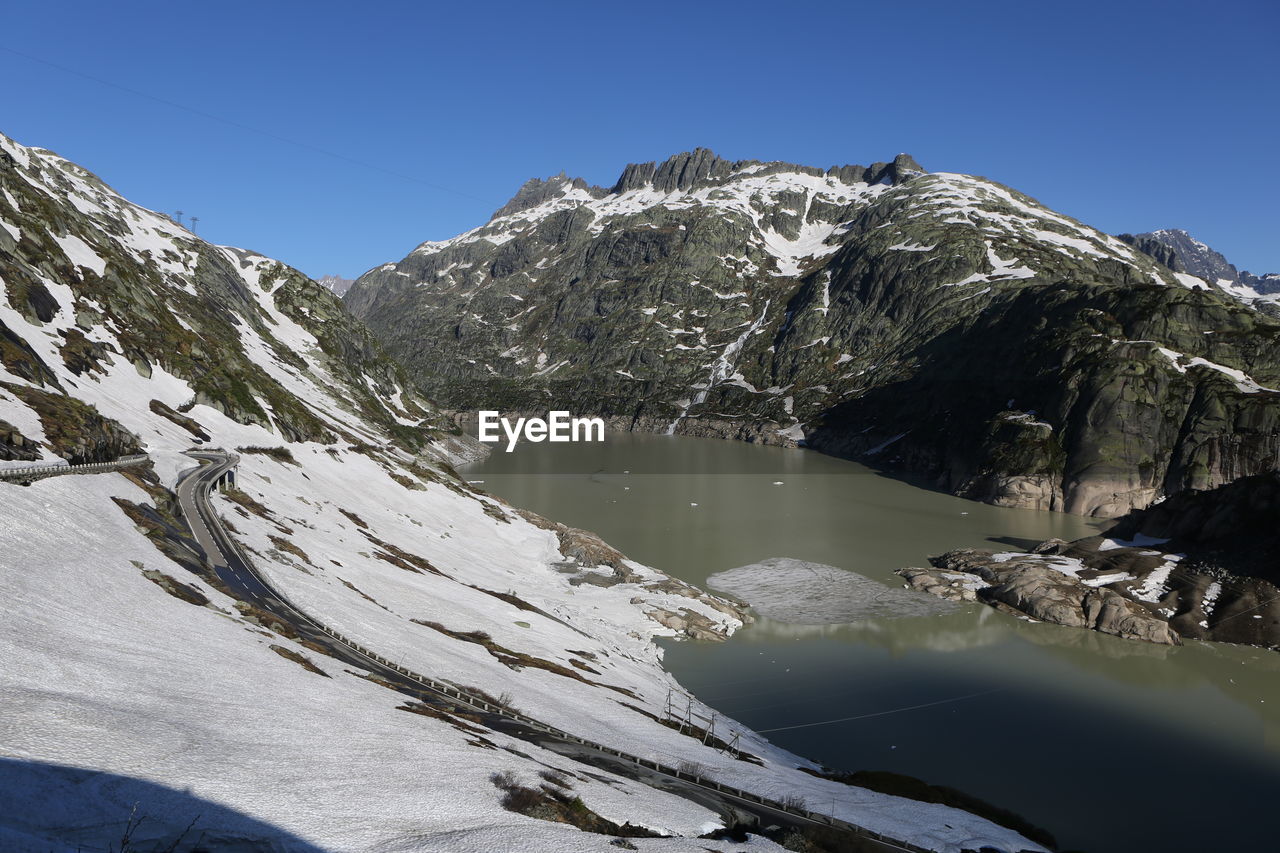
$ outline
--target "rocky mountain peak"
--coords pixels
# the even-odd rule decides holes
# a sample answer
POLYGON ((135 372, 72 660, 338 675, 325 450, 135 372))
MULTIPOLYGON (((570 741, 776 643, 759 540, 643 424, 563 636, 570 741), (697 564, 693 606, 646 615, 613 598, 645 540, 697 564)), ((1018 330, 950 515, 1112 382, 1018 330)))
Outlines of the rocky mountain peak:
POLYGON ((581 178, 569 178, 563 170, 557 175, 544 179, 534 178, 527 181, 507 203, 493 214, 490 221, 535 207, 547 201, 561 197, 575 189, 582 190, 595 197, 600 197, 607 193, 604 189, 590 185, 581 178))
POLYGON ((339 297, 344 296, 355 282, 355 279, 349 279, 335 275, 325 275, 315 279, 315 281, 329 290, 339 297))
POLYGON ((697 148, 692 152, 686 152, 670 157, 660 165, 651 163, 627 166, 614 189, 615 192, 622 192, 640 185, 649 184, 659 191, 668 192, 679 190, 685 191, 728 177, 735 169, 735 164, 720 157, 709 149, 697 148))
POLYGON ((904 153, 899 153, 894 159, 890 165, 896 180, 904 180, 913 173, 925 173, 926 171, 910 154, 904 153))
POLYGON ((697 148, 692 151, 675 155, 659 164, 655 162, 628 164, 610 192, 614 194, 650 187, 660 192, 688 191, 726 183, 739 174, 765 175, 782 172, 806 174, 818 177, 833 176, 847 183, 899 183, 914 175, 927 172, 909 154, 899 154, 890 163, 878 162, 868 167, 853 165, 833 166, 825 171, 819 168, 778 161, 766 162, 755 160, 728 161, 707 148, 697 148))
POLYGON ((1156 259, 1176 272, 1188 273, 1212 283, 1225 282, 1232 285, 1248 288, 1262 294, 1280 292, 1280 281, 1275 274, 1259 276, 1239 269, 1224 256, 1182 229, 1162 229, 1142 234, 1120 234, 1119 238, 1156 259))

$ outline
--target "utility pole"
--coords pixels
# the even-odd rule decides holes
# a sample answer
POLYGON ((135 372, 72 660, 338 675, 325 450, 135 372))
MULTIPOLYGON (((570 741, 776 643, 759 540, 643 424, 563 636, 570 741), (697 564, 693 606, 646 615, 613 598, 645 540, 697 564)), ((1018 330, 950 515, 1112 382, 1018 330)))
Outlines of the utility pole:
POLYGON ((182 217, 185 211, 179 210, 175 210, 175 216, 177 224, 181 226, 182 222, 182 217))
POLYGON ((199 218, 193 215, 190 219, 190 230, 195 234, 198 221, 199 223, 199 218))
POLYGON ((730 741, 722 752, 732 751, 736 758, 740 758, 740 751, 738 747, 739 743, 740 735, 739 731, 734 731, 730 741))

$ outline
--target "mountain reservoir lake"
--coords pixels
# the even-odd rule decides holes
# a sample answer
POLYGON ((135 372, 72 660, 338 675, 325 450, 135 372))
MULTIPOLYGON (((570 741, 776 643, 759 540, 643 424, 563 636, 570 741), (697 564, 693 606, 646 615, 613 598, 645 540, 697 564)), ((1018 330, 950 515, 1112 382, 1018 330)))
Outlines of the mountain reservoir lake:
MULTIPOLYGON (((889 770, 953 787, 1013 811, 1055 834, 1060 848, 1106 853, 1141 850, 1273 849, 1276 823, 1269 812, 1280 793, 1280 654, 1253 648, 1190 641, 1182 647, 1166 647, 1017 619, 979 604, 964 604, 940 615, 866 619, 845 624, 799 625, 760 619, 725 642, 664 642, 666 666, 693 695, 786 748, 838 770, 889 770)), ((715 573, 781 556, 848 569, 900 589, 894 568, 927 565, 926 557, 963 546, 1020 551, 1052 536, 1070 540, 1099 532, 1107 523, 1063 514, 986 506, 923 488, 857 464, 808 451, 678 436, 608 433, 603 444, 522 444, 461 469, 464 476, 510 503, 597 533, 627 556, 701 586, 715 573)))

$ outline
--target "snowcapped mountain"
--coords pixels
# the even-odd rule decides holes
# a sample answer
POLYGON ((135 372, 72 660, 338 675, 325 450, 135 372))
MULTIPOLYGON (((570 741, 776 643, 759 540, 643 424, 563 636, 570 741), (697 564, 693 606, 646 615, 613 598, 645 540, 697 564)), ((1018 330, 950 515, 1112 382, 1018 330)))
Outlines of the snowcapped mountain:
MULTIPOLYGON (((634 839, 637 850, 780 850, 759 836, 740 843, 695 838, 726 822, 708 803, 651 786, 625 763, 590 767, 551 745, 473 715, 410 698, 237 594, 200 545, 174 491, 192 444, 240 451, 237 487, 210 498, 213 512, 271 587, 334 630, 397 664, 649 762, 696 767, 698 775, 774 798, 803 795, 870 829, 935 850, 1037 848, 1016 833, 955 809, 846 786, 812 775, 813 766, 739 727, 742 756, 662 723, 665 703, 681 689, 661 666, 656 636, 723 636, 741 624, 739 609, 622 556, 592 536, 511 508, 467 486, 448 466, 470 447, 450 431, 330 291, 282 264, 251 252, 207 244, 164 217, 133 205, 76 164, 0 137, 0 464, 11 466, 61 458, 80 463, 145 451, 153 464, 126 472, 56 477, 25 486, 0 481, 0 692, 5 696, 0 731, 0 848, 17 851, 137 849, 466 851, 507 849, 613 851, 612 832, 666 836, 634 839), (559 805, 587 832, 510 802, 519 794, 559 805)), ((691 699, 691 713, 713 712, 691 699)))
POLYGON ((355 279, 348 279, 333 275, 325 275, 315 280, 320 284, 328 289, 336 295, 340 297, 344 296, 349 290, 354 283, 355 279))
POLYGON ((1119 235, 1122 240, 1156 258, 1171 269, 1190 274, 1229 290, 1235 291, 1242 299, 1249 300, 1265 295, 1280 293, 1280 274, 1255 275, 1247 271, 1240 271, 1222 255, 1184 230, 1176 229, 1163 229, 1138 235, 1125 234, 1119 235))
POLYGON ((997 503, 1111 517, 1183 488, 1205 488, 1274 467, 1280 448, 1280 358, 1272 342, 1280 328, 1235 287, 1211 284, 986 178, 926 171, 905 154, 888 163, 820 169, 784 163, 730 162, 702 149, 655 164, 632 165, 607 189, 563 176, 530 182, 486 224, 447 241, 423 243, 406 257, 363 274, 345 300, 436 399, 450 408, 546 409, 547 403, 610 417, 615 427, 807 444, 835 453, 928 473, 946 491, 997 503))

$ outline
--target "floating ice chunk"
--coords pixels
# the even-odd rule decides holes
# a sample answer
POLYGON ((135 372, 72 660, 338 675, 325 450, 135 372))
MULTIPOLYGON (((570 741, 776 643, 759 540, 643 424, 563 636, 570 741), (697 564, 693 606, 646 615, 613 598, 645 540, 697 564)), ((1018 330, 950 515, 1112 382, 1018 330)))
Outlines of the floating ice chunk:
POLYGON ((711 588, 731 594, 746 601, 762 616, 791 624, 841 624, 872 617, 925 616, 954 610, 954 604, 923 593, 892 588, 870 578, 831 566, 781 556, 711 575, 707 582, 711 588))

